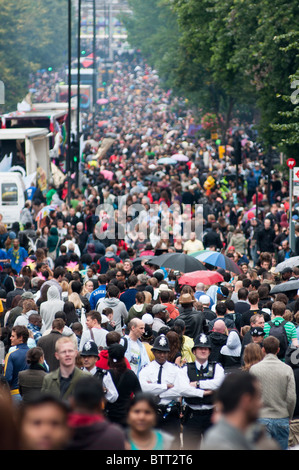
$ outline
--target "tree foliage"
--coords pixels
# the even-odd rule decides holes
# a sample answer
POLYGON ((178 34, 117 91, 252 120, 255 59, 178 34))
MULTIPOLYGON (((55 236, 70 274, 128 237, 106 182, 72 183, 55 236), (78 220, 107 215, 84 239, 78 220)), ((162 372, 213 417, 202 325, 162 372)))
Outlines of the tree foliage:
POLYGON ((15 108, 17 103, 23 98, 27 91, 28 74, 41 68, 60 67, 67 59, 67 1, 63 0, 12 0, 8 1, 0 0, 1 17, 0 34, 0 78, 5 84, 5 101, 4 112, 10 111, 15 108))
POLYGON ((258 117, 257 125, 260 137, 266 146, 275 146, 287 139, 285 126, 291 118, 287 130, 293 133, 293 143, 298 124, 298 110, 286 99, 276 98, 290 96, 290 79, 298 69, 298 0, 149 0, 145 2, 141 0, 128 0, 133 14, 124 21, 129 33, 129 40, 134 47, 140 48, 144 56, 156 68, 163 79, 167 77, 169 86, 182 95, 187 97, 204 112, 209 111, 222 115, 225 128, 233 116, 238 116, 241 108, 258 117))

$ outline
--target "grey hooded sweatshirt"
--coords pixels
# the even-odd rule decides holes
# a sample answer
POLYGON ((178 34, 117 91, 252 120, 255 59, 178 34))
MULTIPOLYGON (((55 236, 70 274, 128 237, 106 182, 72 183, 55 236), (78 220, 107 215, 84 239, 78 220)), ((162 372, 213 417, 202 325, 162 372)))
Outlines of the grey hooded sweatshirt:
POLYGON ((103 309, 108 308, 112 308, 113 312, 113 321, 115 321, 116 322, 115 331, 121 332, 122 328, 128 317, 128 312, 126 307, 124 303, 117 298, 113 297, 114 298, 103 298, 99 299, 98 304, 97 302, 96 310, 101 313, 102 313, 103 309))
POLYGON ((42 334, 46 330, 52 328, 52 323, 54 319, 57 312, 63 310, 64 304, 63 300, 61 300, 60 296, 60 292, 56 286, 51 286, 47 292, 47 301, 41 303, 40 308, 40 314, 43 320, 43 327, 42 334))

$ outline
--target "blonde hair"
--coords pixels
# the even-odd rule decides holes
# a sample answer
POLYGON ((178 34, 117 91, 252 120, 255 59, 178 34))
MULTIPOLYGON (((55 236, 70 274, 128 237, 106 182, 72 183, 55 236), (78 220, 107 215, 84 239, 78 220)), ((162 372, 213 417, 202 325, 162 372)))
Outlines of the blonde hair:
POLYGON ((243 358, 244 362, 243 370, 249 371, 252 365, 253 365, 259 362, 263 359, 264 355, 262 349, 260 345, 256 343, 250 343, 245 346, 244 350, 244 354, 243 358))
POLYGON ((66 343, 70 343, 74 346, 75 350, 79 350, 78 349, 77 345, 72 336, 62 336, 56 341, 55 346, 55 352, 58 352, 60 346, 66 343))
POLYGON ((61 289, 62 287, 62 292, 68 292, 69 286, 69 282, 67 280, 63 279, 60 283, 61 289))
POLYGON ((146 304, 150 304, 152 300, 152 295, 151 293, 147 291, 143 291, 143 292, 145 296, 145 302, 146 304))
POLYGON ((68 296, 68 300, 73 303, 75 308, 78 309, 82 308, 83 306, 83 304, 78 293, 73 292, 68 296))

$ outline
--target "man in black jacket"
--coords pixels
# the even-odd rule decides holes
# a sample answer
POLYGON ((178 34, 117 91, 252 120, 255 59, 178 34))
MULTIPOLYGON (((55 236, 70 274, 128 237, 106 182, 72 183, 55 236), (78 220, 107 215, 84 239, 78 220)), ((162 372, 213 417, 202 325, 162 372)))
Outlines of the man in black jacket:
POLYGON ((264 227, 259 230, 257 234, 257 254, 259 255, 263 252, 267 252, 274 253, 275 249, 274 245, 275 233, 274 229, 272 228, 271 227, 271 223, 270 219, 265 219, 264 223, 264 227))
POLYGON ((218 225, 217 223, 213 223, 211 229, 206 232, 203 237, 203 242, 205 249, 207 249, 212 246, 216 246, 216 249, 221 249, 223 248, 223 244, 221 240, 220 236, 217 230, 218 230, 218 225))
POLYGON ((207 333, 208 328, 204 313, 195 309, 193 305, 195 301, 190 294, 182 294, 180 297, 179 302, 182 308, 182 309, 178 318, 184 320, 185 324, 185 335, 190 337, 193 339, 198 336, 202 333, 207 333))

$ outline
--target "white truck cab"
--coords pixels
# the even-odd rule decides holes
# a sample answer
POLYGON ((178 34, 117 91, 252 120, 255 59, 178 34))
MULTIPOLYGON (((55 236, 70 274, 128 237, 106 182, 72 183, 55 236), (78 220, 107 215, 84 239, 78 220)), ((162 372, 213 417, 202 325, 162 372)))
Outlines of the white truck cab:
POLYGON ((0 172, 0 214, 3 216, 2 221, 9 229, 13 223, 20 220, 20 213, 24 206, 25 202, 25 194, 24 196, 25 187, 22 175, 18 172, 0 172))

